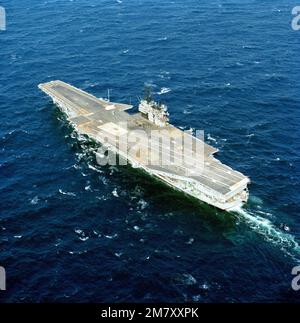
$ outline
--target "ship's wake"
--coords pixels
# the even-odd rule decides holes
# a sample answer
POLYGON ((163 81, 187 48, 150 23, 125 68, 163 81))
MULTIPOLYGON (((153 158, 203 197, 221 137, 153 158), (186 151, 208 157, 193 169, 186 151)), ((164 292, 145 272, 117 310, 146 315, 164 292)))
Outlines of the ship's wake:
MULTIPOLYGON (((265 214, 269 216, 273 216, 269 212, 265 212, 246 209, 240 207, 231 211, 239 218, 240 221, 244 222, 252 229, 257 233, 261 235, 265 240, 279 247, 285 254, 289 255, 298 261, 300 261, 300 246, 293 235, 287 232, 276 226, 273 222, 268 219, 260 215, 265 214)), ((96 151, 95 146, 86 137, 79 134, 74 130, 71 135, 72 138, 76 138, 80 145, 81 149, 81 153, 78 153, 79 161, 83 158, 89 159, 90 153, 96 151)), ((97 167, 92 166, 88 163, 89 168, 97 171, 102 173, 102 171, 97 167)), ((132 164, 134 165, 131 165, 135 168, 140 166, 132 164)), ((116 194, 113 190, 113 195, 116 196, 116 194)), ((64 192, 60 192, 64 194, 69 194, 64 192)), ((260 201, 257 197, 256 200, 260 201)))
POLYGON ((252 211, 242 208, 236 208, 233 212, 238 216, 240 220, 244 221, 256 232, 263 236, 265 240, 274 244, 278 246, 283 251, 287 254, 293 257, 299 257, 300 253, 300 247, 294 236, 291 234, 283 231, 275 226, 276 225, 269 220, 259 215, 254 211, 252 211))

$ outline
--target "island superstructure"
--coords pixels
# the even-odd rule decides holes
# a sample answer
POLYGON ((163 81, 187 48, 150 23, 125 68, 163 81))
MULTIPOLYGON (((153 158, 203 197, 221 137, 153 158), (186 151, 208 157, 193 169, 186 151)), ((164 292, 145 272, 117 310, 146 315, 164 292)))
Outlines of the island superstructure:
POLYGON ((218 150, 192 135, 188 135, 178 128, 169 123, 169 114, 165 105, 157 103, 148 96, 140 101, 138 113, 130 114, 125 111, 133 107, 132 105, 111 102, 102 98, 98 98, 62 81, 52 81, 38 85, 40 89, 51 97, 54 103, 65 113, 68 120, 79 134, 83 134, 104 145, 125 159, 134 166, 142 169, 174 188, 220 209, 230 211, 242 206, 248 200, 248 191, 247 186, 250 182, 248 177, 218 161, 214 156, 218 150), (172 158, 172 163, 161 163, 161 151, 167 151, 172 158), (191 137, 193 144, 187 148, 179 144, 187 136, 191 137), (139 136, 139 141, 126 140, 126 145, 119 144, 125 138, 132 137, 132 133, 139 136), (163 140, 157 142, 154 138, 154 133, 163 140), (187 164, 175 162, 181 159, 187 160, 187 164), (196 150, 199 143, 202 149, 196 150))

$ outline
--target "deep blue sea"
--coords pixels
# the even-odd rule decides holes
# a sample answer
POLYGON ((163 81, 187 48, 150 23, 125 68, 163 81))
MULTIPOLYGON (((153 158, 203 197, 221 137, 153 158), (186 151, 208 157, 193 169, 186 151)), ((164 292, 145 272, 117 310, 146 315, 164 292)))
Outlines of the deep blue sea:
POLYGON ((300 260, 300 146, 299 142, 300 102, 300 72, 299 57, 300 31, 291 30, 292 8, 300 3, 293 0, 79 0, 1 0, 0 5, 7 10, 7 31, 0 31, 0 263, 6 269, 7 291, 0 291, 0 302, 300 302, 300 293, 291 289, 291 270, 300 260), (53 102, 37 88, 37 84, 59 78, 99 97, 105 97, 109 87, 112 100, 137 105, 145 84, 151 84, 157 98, 168 105, 172 123, 180 127, 204 130, 206 141, 219 149, 217 158, 251 178, 250 200, 241 213, 230 214, 192 200, 130 167, 99 167, 95 160, 93 143, 79 139, 53 102))

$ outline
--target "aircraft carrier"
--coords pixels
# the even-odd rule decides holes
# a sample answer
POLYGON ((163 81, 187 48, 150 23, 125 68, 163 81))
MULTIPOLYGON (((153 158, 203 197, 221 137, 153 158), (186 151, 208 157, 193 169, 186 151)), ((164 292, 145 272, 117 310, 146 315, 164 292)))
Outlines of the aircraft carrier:
MULTIPOLYGON (((66 114, 68 120, 79 134, 86 135, 101 144, 109 152, 113 152, 118 156, 119 164, 124 164, 124 160, 134 167, 142 168, 148 173, 172 187, 220 209, 229 211, 241 207, 248 199, 248 191, 247 187, 250 181, 248 177, 218 161, 213 155, 219 150, 204 143, 204 139, 187 133, 169 123, 169 115, 166 106, 155 102, 148 92, 140 102, 139 112, 129 114, 126 110, 131 109, 132 105, 111 102, 107 99, 98 98, 64 82, 58 80, 40 84, 38 87, 52 98, 53 102, 66 114), (181 144, 188 141, 189 145, 181 144)), ((108 159, 103 150, 96 153, 100 164, 105 160, 112 162, 112 153, 108 159)))

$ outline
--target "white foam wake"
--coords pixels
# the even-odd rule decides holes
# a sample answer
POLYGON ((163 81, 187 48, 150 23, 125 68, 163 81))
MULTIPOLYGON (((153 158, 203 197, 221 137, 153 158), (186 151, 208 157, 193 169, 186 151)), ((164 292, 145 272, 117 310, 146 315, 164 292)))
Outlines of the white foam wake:
POLYGON ((293 235, 282 231, 278 228, 269 220, 259 215, 253 211, 251 211, 241 208, 236 208, 233 212, 237 214, 242 217, 242 218, 251 228, 264 237, 264 239, 279 246, 282 250, 293 256, 300 254, 300 247, 293 235))

